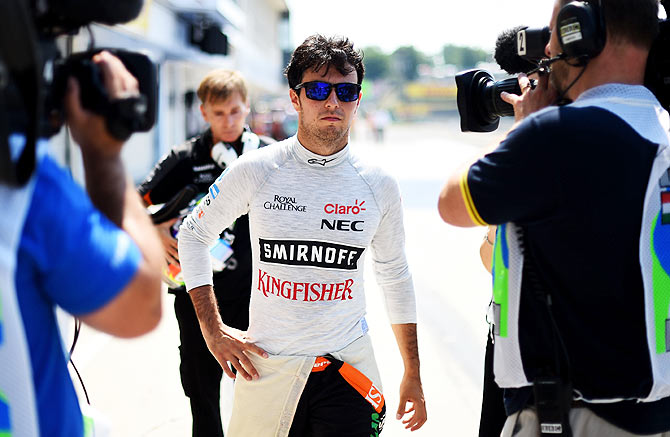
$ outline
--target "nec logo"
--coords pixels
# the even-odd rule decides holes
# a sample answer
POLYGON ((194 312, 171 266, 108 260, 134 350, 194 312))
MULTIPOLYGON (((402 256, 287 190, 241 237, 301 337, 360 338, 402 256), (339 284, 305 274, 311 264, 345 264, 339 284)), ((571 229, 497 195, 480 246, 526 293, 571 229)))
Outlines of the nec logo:
POLYGON ((346 231, 363 232, 362 225, 365 221, 356 221, 333 219, 335 220, 322 219, 321 225, 321 229, 335 230, 340 231, 346 231))

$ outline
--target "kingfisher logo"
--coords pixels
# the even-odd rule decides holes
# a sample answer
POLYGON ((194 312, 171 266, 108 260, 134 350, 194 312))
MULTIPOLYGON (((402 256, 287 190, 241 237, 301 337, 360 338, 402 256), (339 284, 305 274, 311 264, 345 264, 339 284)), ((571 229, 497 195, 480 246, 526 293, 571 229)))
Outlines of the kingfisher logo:
POLYGON ((264 271, 259 269, 258 272, 258 289, 266 298, 272 295, 289 300, 307 302, 330 301, 344 301, 353 299, 353 290, 354 280, 349 278, 341 282, 333 283, 321 283, 299 282, 287 281, 271 275, 264 271))
POLYGON ((278 210, 289 211, 306 212, 306 205, 298 205, 295 197, 275 195, 273 201, 266 201, 264 204, 264 208, 270 210, 278 210))
POLYGON ((364 200, 359 203, 359 199, 356 199, 354 205, 345 205, 334 203, 329 203, 324 206, 324 212, 327 214, 340 214, 344 215, 349 214, 357 215, 366 210, 364 206, 366 201, 364 200))

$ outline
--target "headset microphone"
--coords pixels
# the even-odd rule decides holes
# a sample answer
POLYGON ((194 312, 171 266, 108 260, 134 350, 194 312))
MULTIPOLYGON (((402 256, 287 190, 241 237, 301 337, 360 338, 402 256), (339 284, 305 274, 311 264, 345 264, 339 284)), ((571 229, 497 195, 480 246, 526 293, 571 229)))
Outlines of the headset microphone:
POLYGON ((554 57, 541 60, 540 64, 546 65, 550 65, 557 61, 562 60, 567 58, 567 57, 564 53, 560 53, 560 54, 554 57))
POLYGON ((567 57, 564 53, 560 53, 560 54, 556 56, 551 58, 547 58, 543 59, 538 62, 538 69, 535 71, 532 72, 541 71, 548 72, 548 70, 552 64, 560 60, 564 60, 568 58, 567 57))
MULTIPOLYGON (((224 170, 234 162, 238 158, 238 154, 231 144, 220 142, 212 146, 210 153, 212 158, 220 168, 224 170)), ((260 138, 248 130, 246 128, 241 136, 242 148, 242 153, 245 153, 251 150, 259 148, 260 142, 260 138)))
POLYGON ((238 158, 238 154, 232 146, 219 142, 212 147, 211 152, 211 156, 213 160, 218 164, 221 169, 226 169, 233 162, 238 158))

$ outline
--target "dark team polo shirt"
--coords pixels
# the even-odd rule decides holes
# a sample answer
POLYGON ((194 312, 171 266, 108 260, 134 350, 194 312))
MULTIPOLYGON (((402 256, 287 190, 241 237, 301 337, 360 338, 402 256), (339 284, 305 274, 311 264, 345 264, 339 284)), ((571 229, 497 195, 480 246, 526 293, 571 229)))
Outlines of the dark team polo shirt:
MULTIPOLYGON (((658 146, 639 135, 630 125, 613 113, 601 108, 567 106, 543 111, 520 124, 495 150, 474 164, 466 175, 474 212, 486 223, 495 224, 512 222, 521 227, 525 256, 519 319, 519 339, 526 376, 531 382, 540 369, 550 367, 556 362, 553 336, 546 307, 538 297, 548 290, 553 299, 553 315, 566 348, 574 387, 587 399, 644 398, 651 388, 652 376, 645 327, 643 286, 639 260, 639 242, 644 198, 651 168, 658 146), (532 263, 535 275, 528 274, 527 266, 532 263)), ((588 406, 596 413, 614 424, 631 432, 646 433, 670 430, 670 398, 652 403, 636 404, 632 402, 588 406)), ((530 397, 530 388, 506 391, 507 413, 523 408, 530 397)))

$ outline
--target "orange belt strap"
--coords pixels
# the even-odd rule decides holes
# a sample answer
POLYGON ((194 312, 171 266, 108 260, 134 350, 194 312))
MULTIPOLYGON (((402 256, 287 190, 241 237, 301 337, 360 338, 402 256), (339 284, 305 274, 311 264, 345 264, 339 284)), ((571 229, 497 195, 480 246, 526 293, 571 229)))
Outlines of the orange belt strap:
POLYGON ((344 362, 339 371, 343 378, 354 388, 372 405, 377 413, 381 413, 385 402, 383 395, 365 375, 352 366, 344 362))

